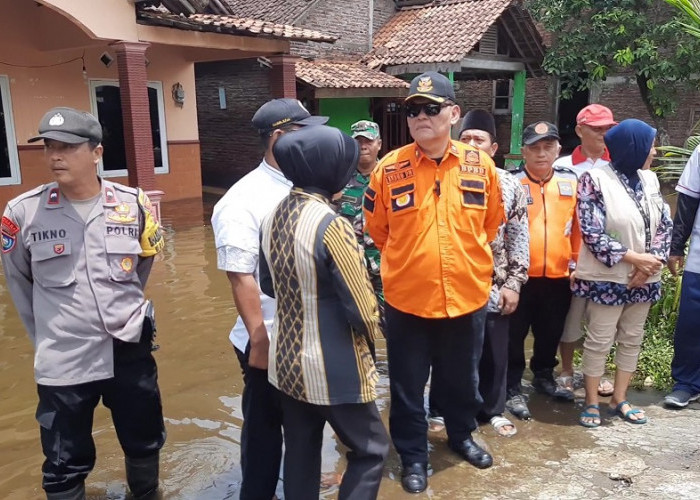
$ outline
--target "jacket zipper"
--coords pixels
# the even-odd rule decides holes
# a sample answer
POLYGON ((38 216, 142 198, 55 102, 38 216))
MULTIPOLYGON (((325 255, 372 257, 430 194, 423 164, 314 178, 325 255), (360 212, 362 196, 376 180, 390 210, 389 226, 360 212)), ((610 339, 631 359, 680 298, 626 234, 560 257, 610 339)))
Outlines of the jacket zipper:
POLYGON ((540 190, 542 197, 543 206, 544 222, 544 261, 543 272, 542 277, 546 277, 547 245, 547 217, 546 202, 544 182, 540 181, 540 190))

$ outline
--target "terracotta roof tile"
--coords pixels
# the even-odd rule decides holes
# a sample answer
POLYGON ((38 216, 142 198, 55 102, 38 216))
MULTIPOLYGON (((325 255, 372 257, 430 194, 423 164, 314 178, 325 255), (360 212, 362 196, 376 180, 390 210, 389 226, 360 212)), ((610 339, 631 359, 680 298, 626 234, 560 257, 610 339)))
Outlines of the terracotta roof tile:
POLYGON ((144 9, 138 11, 138 21, 144 24, 164 26, 193 31, 204 31, 244 36, 261 36, 269 38, 279 38, 293 40, 327 42, 334 42, 337 37, 313 30, 257 19, 211 14, 195 14, 188 16, 174 14, 154 9, 144 9))
POLYGON ((457 62, 464 58, 475 46, 487 30, 515 0, 448 0, 421 7, 406 8, 396 13, 378 32, 374 38, 374 48, 362 59, 372 68, 390 65, 436 62, 457 62))
POLYGON ((320 60, 308 61, 302 59, 296 62, 296 77, 317 88, 408 88, 409 84, 405 81, 380 71, 371 69, 362 63, 350 61, 340 61, 320 60))
POLYGON ((224 4, 233 16, 261 19, 277 23, 286 24, 293 24, 296 19, 312 4, 314 0, 287 0, 283 1, 275 0, 220 0, 220 3, 224 4))

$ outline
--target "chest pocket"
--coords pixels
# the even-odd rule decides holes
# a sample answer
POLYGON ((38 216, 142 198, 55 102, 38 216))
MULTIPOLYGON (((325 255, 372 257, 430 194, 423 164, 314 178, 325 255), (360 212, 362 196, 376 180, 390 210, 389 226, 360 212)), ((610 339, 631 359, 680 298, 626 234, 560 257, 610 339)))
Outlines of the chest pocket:
POLYGON ((31 246, 31 252, 32 270, 33 278, 41 285, 49 288, 66 287, 76 282, 73 261, 71 257, 71 243, 69 239, 65 241, 55 241, 36 243, 31 246))
POLYGON ((105 241, 107 256, 110 272, 110 279, 119 282, 134 282, 138 281, 138 276, 136 272, 136 268, 138 261, 138 256, 142 250, 138 240, 128 237, 122 236, 106 235, 105 241))
POLYGON ((466 179, 460 178, 460 186, 462 206, 466 208, 474 208, 484 210, 486 209, 486 184, 484 180, 480 179, 466 179))
POLYGON ((392 188, 390 192, 391 200, 391 208, 393 213, 400 214, 410 212, 416 209, 415 190, 415 185, 412 183, 402 186, 392 188))

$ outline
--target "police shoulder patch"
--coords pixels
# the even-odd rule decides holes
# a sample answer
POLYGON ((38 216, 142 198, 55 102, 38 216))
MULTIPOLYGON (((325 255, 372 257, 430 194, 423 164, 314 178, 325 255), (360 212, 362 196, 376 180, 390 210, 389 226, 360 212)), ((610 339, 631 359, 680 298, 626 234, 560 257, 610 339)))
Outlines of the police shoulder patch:
POLYGON ((140 244, 142 248, 141 257, 149 257, 157 254, 164 248, 164 240, 159 222, 154 218, 151 208, 151 203, 147 195, 138 187, 137 194, 137 203, 143 214, 143 227, 140 240, 140 244))

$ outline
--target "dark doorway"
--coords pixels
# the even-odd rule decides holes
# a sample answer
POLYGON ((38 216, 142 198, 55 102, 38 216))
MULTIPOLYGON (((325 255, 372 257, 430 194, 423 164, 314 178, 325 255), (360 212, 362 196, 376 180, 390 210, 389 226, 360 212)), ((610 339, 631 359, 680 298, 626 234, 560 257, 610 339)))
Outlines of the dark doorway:
POLYGON ((564 99, 560 98, 558 106, 558 125, 560 137, 560 141, 562 146, 561 155, 570 155, 574 148, 580 144, 579 139, 575 132, 576 120, 576 116, 581 109, 589 104, 590 93, 588 89, 574 91, 570 99, 564 99))
POLYGON ((373 103, 373 119, 379 124, 382 138, 382 155, 388 152, 412 142, 408 129, 403 103, 403 99, 384 99, 375 99, 373 103))

